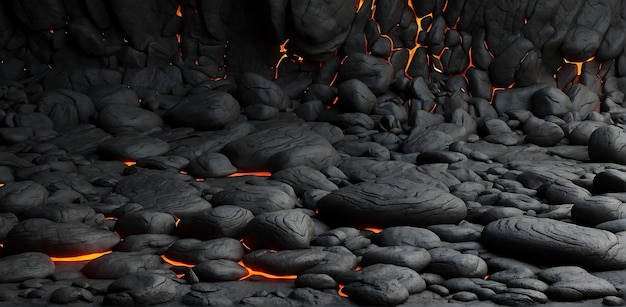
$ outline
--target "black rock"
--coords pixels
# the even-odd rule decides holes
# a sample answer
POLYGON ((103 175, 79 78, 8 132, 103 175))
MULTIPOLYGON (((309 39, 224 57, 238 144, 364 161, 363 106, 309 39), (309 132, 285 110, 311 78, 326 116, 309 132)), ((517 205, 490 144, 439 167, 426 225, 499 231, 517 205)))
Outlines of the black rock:
POLYGON ((394 179, 378 179, 347 186, 335 191, 321 199, 318 204, 319 216, 323 220, 341 224, 362 227, 383 227, 405 225, 417 226, 444 223, 457 223, 465 217, 467 210, 464 201, 442 190, 400 178, 394 179))
POLYGON ((140 272, 156 269, 161 267, 163 261, 159 255, 137 253, 113 252, 90 261, 86 264, 85 264, 81 270, 82 273, 89 278, 98 279, 114 279, 124 277, 130 274, 140 272))
POLYGON ((337 94, 339 101, 340 107, 350 112, 357 112, 369 114, 376 104, 376 95, 369 89, 365 83, 357 79, 350 79, 339 84, 337 94))
POLYGON ((215 208, 200 211, 194 214, 183 216, 180 220, 175 230, 175 234, 185 237, 190 237, 202 240, 208 240, 222 237, 239 238, 243 233, 243 231, 248 222, 254 218, 252 212, 242 207, 229 205, 223 205, 215 208))
POLYGON ((322 250, 308 249, 301 249, 277 251, 271 251, 266 249, 262 249, 251 252, 244 257, 244 264, 254 270, 264 272, 275 275, 297 275, 325 260, 328 254, 322 250))
POLYGON ((446 248, 437 248, 429 250, 431 257, 431 261, 427 269, 429 271, 447 278, 463 277, 474 278, 481 278, 487 275, 487 264, 483 259, 477 256, 469 254, 463 254, 457 251, 446 248))
POLYGON ((236 281, 248 275, 248 271, 236 262, 230 260, 220 259, 218 260, 211 260, 197 264, 192 270, 196 274, 200 281, 210 282, 221 281, 236 281))
POLYGON ((301 288, 310 288, 318 290, 333 289, 337 289, 339 285, 332 277, 326 274, 314 274, 311 273, 307 274, 299 274, 295 281, 295 286, 301 288))
POLYGON ((94 297, 92 293, 88 290, 83 288, 77 287, 62 287, 53 291, 50 295, 50 302, 58 304, 63 304, 76 303, 80 302, 89 303, 94 301, 94 297))
POLYGON ((279 249, 290 249, 305 248, 309 246, 315 235, 314 224, 313 220, 307 215, 301 211, 295 210, 281 210, 283 211, 269 212, 258 215, 248 223, 244 231, 244 242, 249 248, 253 250, 261 248, 279 249))
POLYGON ((124 132, 145 132, 155 128, 159 128, 163 126, 163 120, 159 115, 151 111, 143 109, 138 106, 129 106, 118 104, 112 104, 114 105, 109 105, 100 110, 97 117, 97 122, 99 127, 108 132, 114 134, 124 132))
POLYGON ((83 204, 67 203, 50 203, 35 207, 22 212, 20 216, 23 220, 33 218, 44 218, 59 223, 63 223, 67 222, 74 223, 83 223, 94 226, 100 225, 104 223, 104 215, 98 213, 92 208, 83 204))
POLYGON ((608 221, 626 218, 626 204, 615 198, 607 196, 593 196, 586 199, 582 199, 575 202, 571 212, 572 220, 578 223, 588 225, 596 225, 608 221))
POLYGON ((170 246, 165 253, 165 256, 169 259, 180 262, 190 264, 195 264, 212 260, 217 260, 222 259, 234 261, 240 261, 244 253, 244 248, 238 240, 230 238, 218 238, 213 240, 202 241, 195 239, 180 239, 170 246))
POLYGON ((291 100, 278 84, 259 75, 251 72, 240 75, 238 91, 242 106, 248 106, 260 103, 276 108, 283 111, 291 105, 291 100))
POLYGON ((550 285, 545 292, 550 298, 559 301, 577 301, 587 299, 598 298, 606 296, 616 295, 617 291, 611 283, 601 278, 594 276, 583 269, 575 266, 561 266, 546 269, 539 274, 539 277, 550 285))
POLYGON ((109 285, 107 289, 107 293, 104 298, 104 304, 120 306, 139 305, 152 305, 168 303, 176 297, 176 284, 172 279, 162 275, 145 272, 125 276, 118 279, 109 285))
POLYGON ((46 278, 55 272, 55 263, 45 254, 37 252, 29 252, 19 254, 7 256, 0 258, 0 282, 5 283, 13 283, 20 282, 31 279, 46 278))
POLYGON ((439 237, 433 232, 427 229, 407 226, 398 226, 396 227, 388 227, 373 237, 373 241, 380 245, 387 246, 399 246, 406 245, 428 249, 441 247, 442 243, 439 237))
POLYGON ((118 235, 110 231, 92 227, 85 224, 77 223, 58 223, 42 218, 32 218, 20 222, 8 233, 4 241, 4 252, 11 254, 24 252, 35 251, 43 252, 51 256, 62 257, 75 256, 93 253, 109 251, 114 246, 119 243, 120 239, 118 235))
POLYGON ((550 262, 571 263, 577 263, 600 270, 621 269, 626 267, 625 247, 618 237, 609 232, 549 219, 521 216, 501 219, 487 225, 482 232, 481 242, 491 249, 501 251, 505 250, 509 253, 515 253, 517 257, 523 258, 532 257, 536 259, 550 262))
POLYGON ((532 97, 533 108, 532 109, 534 115, 540 118, 544 118, 549 115, 562 116, 566 113, 574 111, 574 107, 569 97, 559 89, 555 87, 546 87, 535 92, 532 97))
POLYGON ((596 175, 593 180, 594 190, 600 193, 611 192, 626 192, 626 172, 614 169, 608 169, 596 175))
POLYGON ((285 169, 272 173, 271 179, 280 181, 288 184, 293 187, 296 194, 302 196, 307 191, 315 189, 316 190, 333 191, 338 189, 337 185, 329 180, 319 171, 306 166, 298 166, 285 169))
POLYGON ((166 119, 176 125, 190 127, 203 130, 217 130, 236 120, 240 115, 240 106, 237 100, 229 94, 221 91, 216 90, 202 93, 191 96, 184 99, 164 115, 166 119))
POLYGON ((19 182, 9 182, 0 188, 0 212, 20 214, 22 211, 45 204, 49 195, 49 193, 43 185, 32 181, 21 181, 19 182))
POLYGON ((151 234, 171 234, 174 230, 176 226, 176 219, 173 215, 166 213, 146 211, 136 211, 124 215, 118 219, 115 225, 114 230, 123 238, 124 238, 130 235, 153 233, 151 234))
POLYGON ((123 241, 115 247, 115 251, 126 252, 137 252, 157 254, 164 254, 167 249, 180 238, 175 236, 164 234, 140 234, 136 235, 132 235, 125 237, 123 241))
POLYGON ((386 247, 374 247, 366 249, 362 254, 361 266, 366 266, 379 263, 386 264, 391 264, 404 267, 407 267, 419 272, 430 263, 431 257, 426 249, 412 246, 390 246, 386 247))
POLYGON ((393 68, 387 60, 363 53, 355 53, 348 56, 339 68, 339 76, 340 80, 344 80, 357 79, 365 83, 370 90, 375 94, 382 94, 388 89, 393 79, 393 68))
POLYGON ((278 187, 274 186, 269 186, 244 184, 242 185, 230 186, 219 192, 213 195, 212 202, 216 207, 222 205, 232 205, 240 207, 250 211, 253 215, 258 215, 262 213, 291 209, 295 208, 296 199, 292 197, 278 187))
POLYGON ((135 161, 138 159, 161 155, 167 153, 170 149, 169 144, 166 142, 157 138, 140 135, 126 134, 107 139, 98 145, 98 151, 101 155, 110 159, 125 161, 135 161))

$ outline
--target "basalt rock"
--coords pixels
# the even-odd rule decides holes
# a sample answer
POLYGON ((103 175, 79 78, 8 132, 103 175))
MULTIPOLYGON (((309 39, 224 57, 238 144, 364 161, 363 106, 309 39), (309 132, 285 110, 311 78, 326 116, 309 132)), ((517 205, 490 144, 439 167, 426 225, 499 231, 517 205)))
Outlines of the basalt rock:
POLYGON ((136 253, 114 252, 89 261, 81 270, 82 273, 89 278, 100 279, 111 279, 122 278, 130 274, 147 271, 161 267, 163 260, 157 255, 136 253))
POLYGON ((296 210, 281 210, 283 211, 269 212, 258 215, 248 223, 244 231, 244 241, 247 246, 254 250, 259 248, 282 249, 289 249, 304 248, 308 247, 315 235, 314 224, 313 220, 303 212, 296 210))
POLYGON ((45 254, 37 252, 29 252, 7 256, 0 258, 0 272, 1 274, 0 281, 4 283, 11 283, 20 282, 31 279, 46 278, 54 272, 55 268, 54 262, 45 254))
POLYGON ((104 298, 104 303, 118 306, 123 305, 151 305, 167 303, 173 300, 176 295, 176 283, 169 277, 157 274, 145 272, 125 276, 118 279, 109 285, 107 289, 107 293, 104 298))
POLYGON ((175 233, 184 237, 190 237, 204 240, 208 240, 222 237, 239 238, 243 233, 245 226, 255 217, 251 211, 239 206, 228 205, 225 205, 201 211, 191 215, 183 216, 175 229, 175 233))
POLYGON ((407 180, 398 178, 393 180, 387 179, 380 179, 359 183, 341 188, 322 198, 318 204, 320 219, 335 223, 346 224, 362 227, 382 227, 406 225, 415 226, 420 226, 443 223, 457 223, 465 217, 467 210, 464 201, 442 190, 407 180))
POLYGON ((191 96, 184 99, 164 115, 167 120, 176 125, 181 126, 185 126, 203 130, 215 130, 223 128, 227 124, 236 120, 240 114, 240 106, 237 100, 232 96, 225 92, 215 90, 202 93, 191 96))

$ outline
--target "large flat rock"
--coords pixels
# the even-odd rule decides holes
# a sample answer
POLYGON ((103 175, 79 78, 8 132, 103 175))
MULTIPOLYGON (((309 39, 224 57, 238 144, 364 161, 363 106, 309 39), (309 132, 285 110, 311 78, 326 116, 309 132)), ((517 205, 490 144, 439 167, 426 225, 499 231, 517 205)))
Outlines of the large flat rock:
POLYGON ((599 270, 626 269, 626 247, 616 235, 607 231, 591 228, 545 218, 537 218, 525 216, 520 216, 501 219, 489 224, 484 228, 481 238, 483 243, 491 250, 505 252, 523 258, 552 262, 576 264, 599 270))

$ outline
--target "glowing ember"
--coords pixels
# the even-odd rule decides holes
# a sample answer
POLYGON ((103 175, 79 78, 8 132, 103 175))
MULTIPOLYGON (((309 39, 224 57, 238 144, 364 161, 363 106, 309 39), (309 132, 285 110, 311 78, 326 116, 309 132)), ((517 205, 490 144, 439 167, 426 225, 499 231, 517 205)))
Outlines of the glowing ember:
POLYGON ((234 177, 249 176, 268 177, 272 175, 272 173, 270 172, 239 172, 226 176, 229 177, 234 177))
POLYGON ((177 8, 176 15, 180 17, 182 17, 182 12, 180 4, 177 8))
POLYGON ((132 161, 124 161, 123 163, 128 166, 132 166, 136 164, 136 162, 132 161))
POLYGON ((343 292, 343 290, 345 286, 343 285, 339 285, 338 294, 343 297, 348 297, 348 295, 343 292))
POLYGON ((239 261, 238 264, 245 268, 248 272, 248 275, 244 276, 239 280, 244 280, 249 278, 253 276, 259 276, 270 279, 281 280, 294 280, 298 277, 295 275, 275 275, 259 271, 256 271, 244 265, 243 261, 239 261))
POLYGON ((5 185, 4 183, 0 183, 0 187, 1 187, 5 185))
POLYGON ((172 265, 173 266, 177 266, 192 267, 196 265, 192 264, 189 264, 172 260, 163 255, 161 255, 161 258, 166 262, 172 265))
POLYGON ((564 58, 564 62, 568 64, 572 64, 576 65, 577 69, 577 74, 579 77, 582 73, 582 68, 584 63, 589 62, 595 59, 595 56, 593 56, 581 62, 578 62, 570 61, 564 58))
POLYGON ((490 276, 489 275, 485 275, 483 279, 485 280, 489 280, 488 279, 490 276))
POLYGON ((379 233, 384 229, 374 228, 364 228, 364 230, 366 230, 370 231, 374 233, 379 233))
POLYGON ((95 253, 84 255, 68 257, 50 257, 52 261, 57 262, 72 262, 89 261, 100 257, 107 254, 109 254, 113 251, 106 251, 99 253, 95 253))

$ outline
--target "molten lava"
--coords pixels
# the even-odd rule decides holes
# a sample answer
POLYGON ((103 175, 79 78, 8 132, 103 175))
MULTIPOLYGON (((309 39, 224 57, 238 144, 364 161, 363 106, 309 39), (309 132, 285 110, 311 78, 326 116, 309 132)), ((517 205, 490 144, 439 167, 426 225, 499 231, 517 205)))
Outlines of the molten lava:
POLYGON ((234 177, 249 176, 268 177, 272 175, 272 173, 270 172, 239 172, 226 176, 229 177, 234 177))
POLYGON ((100 257, 107 254, 109 254, 113 251, 104 251, 106 252, 87 254, 88 255, 83 255, 67 257, 50 257, 52 261, 57 262, 72 262, 89 261, 100 257))
POLYGON ((239 261, 238 264, 243 267, 248 271, 248 275, 244 276, 245 277, 240 278, 240 280, 244 280, 254 276, 259 276, 270 279, 279 280, 294 280, 298 277, 295 275, 275 275, 259 271, 254 270, 246 266, 243 262, 244 261, 239 261))
POLYGON ((128 166, 132 166, 136 164, 136 162, 132 161, 124 161, 123 163, 128 166))
POLYGON ((366 230, 370 231, 374 233, 379 233, 384 229, 374 228, 364 228, 364 230, 366 230))

